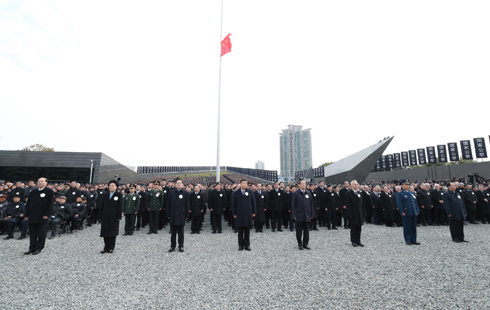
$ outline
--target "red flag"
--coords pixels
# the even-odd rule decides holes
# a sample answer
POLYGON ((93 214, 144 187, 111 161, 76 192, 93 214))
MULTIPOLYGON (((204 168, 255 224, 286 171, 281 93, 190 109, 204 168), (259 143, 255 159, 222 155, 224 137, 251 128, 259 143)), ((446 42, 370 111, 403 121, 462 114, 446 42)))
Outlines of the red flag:
POLYGON ((231 50, 232 45, 229 36, 232 34, 229 34, 222 40, 221 45, 221 56, 222 56, 232 51, 231 50))

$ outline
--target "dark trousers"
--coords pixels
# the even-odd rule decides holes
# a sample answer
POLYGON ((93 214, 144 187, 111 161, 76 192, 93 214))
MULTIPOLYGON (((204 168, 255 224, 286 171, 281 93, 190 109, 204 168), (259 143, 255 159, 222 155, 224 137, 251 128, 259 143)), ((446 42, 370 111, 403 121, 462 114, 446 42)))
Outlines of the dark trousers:
POLYGON ((263 228, 264 224, 265 223, 256 221, 255 220, 254 225, 256 232, 264 231, 263 230, 263 228))
POLYGON ((432 221, 437 224, 444 224, 445 222, 444 210, 439 208, 433 208, 432 211, 432 221))
POLYGON ((463 226, 464 228, 463 220, 456 220, 450 219, 449 224, 450 231, 452 239, 453 240, 460 240, 460 241, 464 240, 464 235, 463 226))
POLYGON ((133 235, 135 228, 135 223, 136 215, 134 214, 125 214, 125 233, 128 234, 133 235))
POLYGON ((467 219, 470 223, 474 223, 476 219, 476 210, 467 210, 467 219))
POLYGON ((216 232, 218 230, 220 233, 222 230, 222 214, 216 214, 216 212, 213 212, 212 215, 212 228, 213 232, 216 232))
POLYGON ((343 213, 341 212, 336 212, 336 220, 337 218, 336 226, 341 227, 342 227, 342 223, 343 213))
POLYGON ((270 226, 270 222, 272 217, 272 211, 268 210, 266 211, 265 212, 265 225, 268 230, 270 226))
POLYGON ((289 213, 289 225, 290 231, 293 231, 295 228, 295 222, 296 222, 292 216, 292 213, 291 212, 287 212, 289 213))
POLYGON ((317 218, 315 217, 314 216, 312 220, 311 218, 311 222, 309 222, 310 230, 315 229, 316 231, 317 227, 317 218))
MULTIPOLYGON (((78 228, 79 227, 79 222, 84 220, 82 219, 78 216, 74 216, 71 220, 71 231, 73 231, 73 230, 78 228)), ((80 226, 83 225, 83 221, 82 224, 80 226)))
POLYGON ((170 225, 171 235, 171 248, 175 248, 176 246, 176 236, 178 233, 178 242, 179 248, 183 248, 184 246, 184 225, 170 225))
POLYGON ((282 211, 271 211, 271 228, 274 229, 277 227, 278 230, 282 230, 281 222, 282 220, 282 211))
POLYGON ((361 240, 361 225, 352 225, 351 223, 350 228, 350 232, 351 242, 356 244, 360 244, 361 243, 360 238, 361 240))
POLYGON ((57 231, 58 225, 64 221, 62 218, 49 218, 48 223, 48 225, 51 224, 51 229, 52 235, 55 235, 57 231))
POLYGON ((193 215, 191 218, 191 231, 194 232, 199 232, 200 230, 202 218, 202 215, 200 214, 196 215, 193 215))
MULTIPOLYGON (((330 211, 325 211, 326 217, 326 224, 327 228, 336 228, 337 222, 337 215, 336 211, 334 211, 328 210, 330 211)), ((324 225, 325 227, 325 224, 324 225)))
POLYGON ((98 220, 99 210, 98 208, 92 210, 89 222, 90 224, 94 224, 97 223, 98 220))
POLYGON ((417 216, 402 216, 403 226, 403 230, 405 241, 406 242, 417 242, 417 234, 416 230, 417 220, 417 216))
POLYGON ((104 251, 113 251, 115 247, 116 241, 116 236, 112 236, 114 237, 104 237, 104 251))
POLYGON ((239 246, 243 247, 244 246, 250 246, 250 227, 238 227, 238 242, 239 246))
POLYGON ((149 232, 154 233, 156 233, 158 229, 159 217, 159 211, 149 211, 149 232))
POLYGON ((326 226, 327 224, 327 212, 329 211, 325 211, 325 209, 321 207, 318 210, 318 226, 326 226))
POLYGON ((21 231, 21 235, 26 235, 28 227, 28 221, 22 218, 18 217, 11 219, 8 222, 7 235, 12 235, 16 226, 20 226, 21 231))
POLYGON ((139 229, 142 227, 146 226, 148 223, 148 213, 147 209, 141 209, 136 216, 136 228, 139 229))
POLYGON ((296 235, 297 241, 299 246, 308 246, 309 242, 309 230, 310 222, 304 222, 296 221, 296 235))
POLYGON ((29 231, 30 243, 29 250, 31 251, 40 250, 44 249, 47 232, 47 223, 45 223, 33 224, 29 223, 29 231))
POLYGON ((165 211, 162 207, 162 211, 161 209, 159 212, 158 229, 161 230, 166 226, 166 221, 167 217, 165 216, 166 210, 165 211))
POLYGON ((397 226, 402 226, 403 224, 401 214, 400 215, 399 210, 395 210, 394 209, 395 219, 394 221, 397 226))
POLYGON ((377 207, 373 209, 373 220, 374 224, 378 225, 381 224, 382 220, 382 212, 381 208, 377 208, 377 207))
POLYGON ((420 209, 420 222, 423 224, 430 224, 432 223, 431 212, 431 208, 429 207, 425 207, 420 209))
POLYGON ((283 210, 282 213, 282 225, 287 229, 289 225, 289 214, 288 210, 283 210))

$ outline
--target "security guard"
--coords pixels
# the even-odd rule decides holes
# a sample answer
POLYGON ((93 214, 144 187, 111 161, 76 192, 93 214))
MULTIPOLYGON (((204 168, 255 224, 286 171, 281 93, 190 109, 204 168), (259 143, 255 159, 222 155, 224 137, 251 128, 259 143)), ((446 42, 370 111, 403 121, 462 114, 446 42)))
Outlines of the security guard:
POLYGON ((133 183, 129 188, 130 192, 131 193, 124 195, 123 214, 125 217, 125 233, 122 235, 133 235, 135 228, 135 220, 138 213, 139 208, 140 204, 140 196, 134 192, 136 187, 133 183))
POLYGON ((402 217, 403 223, 403 227, 404 237, 407 245, 421 245, 417 241, 416 225, 417 223, 417 216, 420 212, 415 195, 409 191, 410 185, 409 181, 406 179, 399 182, 403 189, 396 195, 396 200, 399 211, 402 217))
POLYGON ((149 191, 148 196, 148 200, 149 222, 149 230, 148 234, 155 233, 153 234, 158 234, 159 216, 159 212, 163 209, 165 201, 164 194, 158 187, 160 184, 160 182, 155 180, 153 189, 149 191))

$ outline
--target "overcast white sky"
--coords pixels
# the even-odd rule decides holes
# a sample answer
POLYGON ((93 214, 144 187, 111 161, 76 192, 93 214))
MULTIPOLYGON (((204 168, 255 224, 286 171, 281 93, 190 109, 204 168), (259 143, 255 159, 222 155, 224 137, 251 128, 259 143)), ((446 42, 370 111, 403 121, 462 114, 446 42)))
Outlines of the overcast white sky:
MULTIPOLYGON (((232 52, 222 57, 221 133, 222 141, 221 164, 252 168, 257 160, 264 160, 266 169, 279 169, 279 132, 290 124, 312 128, 313 162, 315 167, 324 162, 338 160, 391 135, 396 136, 386 154, 483 136, 488 147, 490 100, 490 1, 310 1, 224 0, 223 37, 231 32, 232 52)), ((84 151, 103 152, 125 165, 216 165, 216 152, 220 25, 220 0, 194 1, 78 1, 56 0, 11 1, 1 0, 0 5, 0 149, 16 150, 38 142, 59 151, 84 151)))

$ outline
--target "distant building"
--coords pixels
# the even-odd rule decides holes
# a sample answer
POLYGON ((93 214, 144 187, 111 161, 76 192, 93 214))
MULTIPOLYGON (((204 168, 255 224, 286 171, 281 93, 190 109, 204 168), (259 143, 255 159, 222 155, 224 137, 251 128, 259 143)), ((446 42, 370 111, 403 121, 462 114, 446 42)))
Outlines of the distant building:
POLYGON ((264 170, 265 168, 264 162, 259 160, 259 162, 258 160, 255 164, 255 169, 260 169, 264 170))
POLYGON ((302 126, 288 125, 288 129, 283 129, 280 135, 280 177, 284 178, 285 181, 290 181, 294 179, 295 172, 311 168, 312 166, 312 160, 311 129, 302 130, 302 126))

